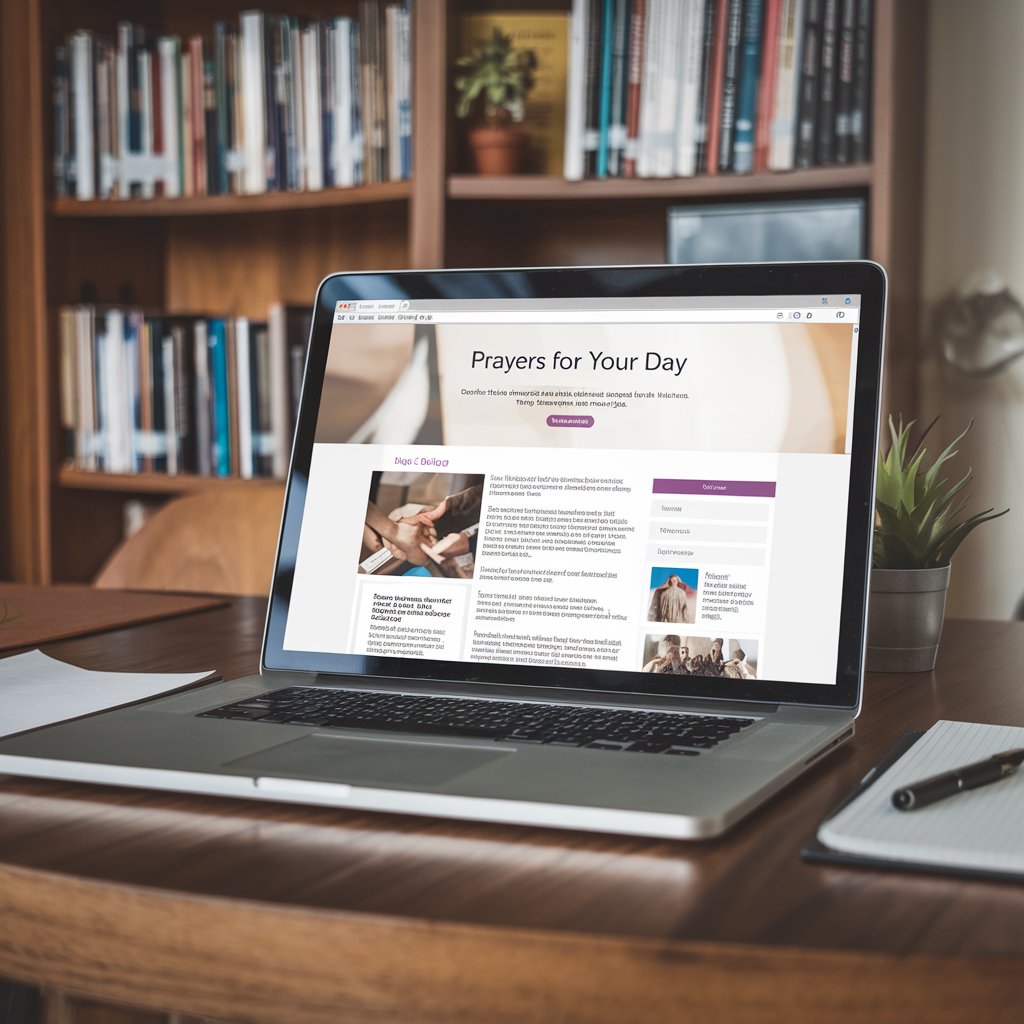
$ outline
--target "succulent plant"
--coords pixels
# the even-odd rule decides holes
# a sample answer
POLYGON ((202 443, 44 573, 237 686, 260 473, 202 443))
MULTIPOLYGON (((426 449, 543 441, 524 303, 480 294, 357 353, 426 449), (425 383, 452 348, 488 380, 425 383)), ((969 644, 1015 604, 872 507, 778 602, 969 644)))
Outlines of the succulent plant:
POLYGON ((954 484, 943 472, 945 466, 958 452, 956 447, 973 425, 973 421, 927 466, 928 451, 924 443, 938 417, 914 440, 911 436, 915 421, 895 426, 891 415, 888 422, 891 439, 889 450, 879 458, 877 472, 873 566, 885 569, 933 568, 948 565, 957 548, 978 525, 1005 514, 1009 509, 994 513, 992 508, 963 517, 971 496, 962 493, 973 478, 971 468, 954 484))
POLYGON ((454 86, 460 95, 456 109, 457 116, 464 119, 478 103, 482 103, 484 119, 494 122, 523 120, 525 100, 534 86, 537 58, 534 49, 515 50, 511 36, 496 28, 488 40, 474 47, 472 53, 457 60, 456 65, 463 71, 454 79, 454 86))

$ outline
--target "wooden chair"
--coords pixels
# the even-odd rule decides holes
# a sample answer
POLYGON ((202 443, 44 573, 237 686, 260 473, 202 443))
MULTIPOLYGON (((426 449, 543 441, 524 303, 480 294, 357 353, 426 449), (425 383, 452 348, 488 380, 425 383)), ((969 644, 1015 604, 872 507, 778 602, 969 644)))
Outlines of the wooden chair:
POLYGON ((277 483, 247 484, 175 498, 155 513, 136 534, 127 539, 117 548, 95 578, 94 585, 101 588, 178 591, 267 596, 270 588, 285 486, 277 483))

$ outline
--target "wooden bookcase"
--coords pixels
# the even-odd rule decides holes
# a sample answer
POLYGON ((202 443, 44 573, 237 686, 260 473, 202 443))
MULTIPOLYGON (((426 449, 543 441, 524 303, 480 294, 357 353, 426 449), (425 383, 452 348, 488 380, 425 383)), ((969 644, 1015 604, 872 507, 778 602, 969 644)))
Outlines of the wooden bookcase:
MULTIPOLYGON (((52 199, 50 69, 54 42, 73 28, 94 27, 110 34, 121 17, 182 34, 208 30, 214 21, 253 6, 244 0, 108 0, 84 6, 69 0, 4 0, 0 17, 0 152, 4 153, 0 189, 3 240, 0 354, 0 577, 30 582, 89 580, 121 536, 124 499, 249 484, 205 478, 90 474, 61 467, 55 320, 58 306, 78 299, 87 281, 100 301, 131 300, 175 310, 214 310, 261 317, 272 299, 307 304, 326 273, 347 269, 662 262, 667 208, 675 202, 774 196, 861 195, 868 200, 870 254, 888 269, 890 289, 887 407, 914 412, 919 278, 921 156, 926 6, 923 0, 876 0, 871 163, 783 173, 665 180, 566 181, 550 177, 480 178, 456 167, 449 69, 455 22, 462 11, 491 8, 568 9, 570 0, 414 0, 413 12, 414 177, 408 182, 320 192, 176 199, 79 202, 52 199)), ((294 0, 277 6, 299 14, 355 13, 356 0, 294 0)))

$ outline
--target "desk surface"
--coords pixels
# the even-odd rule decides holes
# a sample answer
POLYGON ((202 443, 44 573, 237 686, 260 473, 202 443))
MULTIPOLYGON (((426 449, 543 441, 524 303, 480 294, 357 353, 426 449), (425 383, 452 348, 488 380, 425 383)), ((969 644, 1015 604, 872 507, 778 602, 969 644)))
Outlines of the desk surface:
MULTIPOLYGON (((750 1020, 1018 1020, 1024 993, 1024 888, 1007 884, 807 865, 798 852, 821 818, 903 731, 949 718, 1024 725, 1024 628, 1022 624, 950 622, 934 674, 870 676, 856 738, 719 840, 691 843, 468 823, 16 779, 0 778, 0 974, 101 998, 222 1018, 265 1021, 416 1021, 631 1020, 643 1017, 750 1020)), ((256 670, 264 604, 246 599, 198 615, 50 645, 48 652, 89 668, 188 671, 215 667, 228 678, 256 670)))

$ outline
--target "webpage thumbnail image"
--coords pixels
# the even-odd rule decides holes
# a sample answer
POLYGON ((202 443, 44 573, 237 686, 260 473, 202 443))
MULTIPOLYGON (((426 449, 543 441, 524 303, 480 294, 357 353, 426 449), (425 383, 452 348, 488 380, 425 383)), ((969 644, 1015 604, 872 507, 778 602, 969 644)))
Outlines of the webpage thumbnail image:
POLYGON ((651 571, 649 602, 647 614, 648 620, 654 622, 681 624, 693 624, 695 620, 699 575, 699 571, 694 568, 676 568, 656 567, 651 571))
POLYGON ((485 478, 482 474, 377 471, 371 474, 359 556, 358 573, 380 576, 473 579, 485 478))
POLYGON ((757 678, 758 640, 720 637, 698 637, 659 633, 645 637, 642 672, 649 673, 750 680, 757 678))

